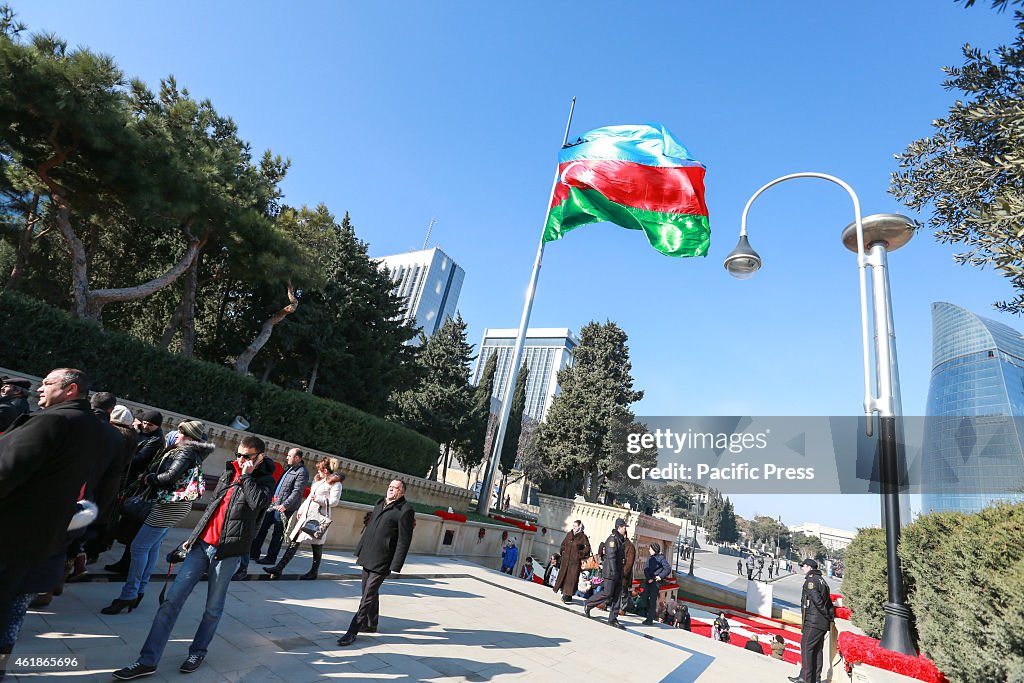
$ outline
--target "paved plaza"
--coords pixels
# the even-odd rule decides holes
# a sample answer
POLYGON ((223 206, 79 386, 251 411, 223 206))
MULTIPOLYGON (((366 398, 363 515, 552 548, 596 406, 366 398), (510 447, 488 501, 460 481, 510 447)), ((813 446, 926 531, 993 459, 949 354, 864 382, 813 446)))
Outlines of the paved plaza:
MULTIPOLYGON (((580 602, 565 608, 551 590, 466 562, 440 557, 410 556, 403 573, 385 582, 381 595, 380 633, 360 635, 353 647, 339 648, 335 640, 344 632, 359 598, 358 570, 350 553, 327 551, 318 581, 258 580, 232 583, 221 624, 204 665, 188 681, 285 681, 296 683, 333 680, 443 683, 460 681, 644 681, 686 682, 783 681, 797 671, 795 666, 663 625, 643 626, 638 617, 624 616, 625 632, 602 623, 607 613, 596 611, 602 620, 583 618, 580 602)), ((47 608, 29 613, 14 657, 75 657, 78 669, 29 673, 9 665, 8 678, 18 681, 65 678, 72 680, 112 680, 109 673, 134 661, 150 626, 162 583, 155 580, 138 610, 114 616, 100 615, 99 610, 117 596, 120 584, 98 580, 72 584, 47 608)), ((158 672, 145 681, 182 681, 178 669, 202 613, 206 584, 200 584, 184 607, 158 672)), ((309 553, 298 555, 289 567, 293 577, 309 568, 309 553)), ((164 544, 168 549, 184 531, 175 530, 164 544)), ((249 574, 263 573, 254 563, 249 574)), ((162 565, 154 577, 167 571, 162 565)))

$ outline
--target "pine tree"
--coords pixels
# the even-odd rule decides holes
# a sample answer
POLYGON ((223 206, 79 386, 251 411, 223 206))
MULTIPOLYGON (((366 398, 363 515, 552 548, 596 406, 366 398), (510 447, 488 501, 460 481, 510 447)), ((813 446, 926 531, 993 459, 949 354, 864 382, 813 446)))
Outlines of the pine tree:
MULTIPOLYGON (((473 359, 472 346, 466 342, 466 324, 459 314, 455 319, 446 320, 439 331, 423 343, 418 361, 422 379, 417 387, 394 395, 393 418, 442 445, 441 459, 446 467, 452 446, 464 438, 472 422, 470 418, 473 405, 473 393, 469 384, 470 363, 473 359)), ((435 480, 439 462, 435 464, 428 477, 435 480)))
MULTIPOLYGON (((467 473, 482 462, 488 454, 485 451, 486 438, 491 411, 491 405, 497 361, 497 354, 491 354, 484 366, 480 380, 473 392, 473 406, 471 410, 464 439, 459 443, 456 452, 456 457, 461 468, 467 473)), ((469 483, 467 476, 467 488, 469 483)))
POLYGON ((546 420, 541 429, 539 447, 550 480, 562 480, 567 490, 560 491, 564 494, 582 490, 588 501, 596 501, 610 476, 621 469, 625 452, 625 438, 634 416, 628 407, 643 397, 643 391, 634 391, 626 334, 613 321, 602 324, 593 321, 582 328, 579 343, 574 352, 574 364, 560 371, 558 376, 561 392, 553 401, 546 420))

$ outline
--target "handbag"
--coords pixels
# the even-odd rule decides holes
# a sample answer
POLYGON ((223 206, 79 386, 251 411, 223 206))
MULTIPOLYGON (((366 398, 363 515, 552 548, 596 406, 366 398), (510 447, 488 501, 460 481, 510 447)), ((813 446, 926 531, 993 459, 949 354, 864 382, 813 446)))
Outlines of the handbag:
POLYGON ((591 555, 590 557, 585 560, 582 565, 582 570, 594 570, 600 568, 600 563, 595 555, 591 555))
POLYGON ((133 495, 127 498, 123 501, 121 510, 122 514, 139 522, 144 522, 152 510, 155 501, 148 499, 152 489, 147 487, 145 492, 133 495))
POLYGON ((331 517, 322 515, 319 511, 319 502, 315 511, 312 508, 313 499, 311 497, 306 517, 302 525, 299 530, 312 538, 319 539, 323 538, 332 522, 331 517))

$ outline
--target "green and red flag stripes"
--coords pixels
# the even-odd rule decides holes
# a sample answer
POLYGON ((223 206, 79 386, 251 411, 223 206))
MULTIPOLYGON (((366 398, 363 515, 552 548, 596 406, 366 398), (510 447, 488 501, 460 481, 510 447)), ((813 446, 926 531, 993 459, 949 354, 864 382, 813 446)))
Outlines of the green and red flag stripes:
POLYGON ((707 256, 710 240, 708 212, 704 198, 704 165, 692 158, 664 127, 656 124, 603 127, 590 131, 559 153, 559 174, 543 237, 545 242, 557 240, 573 229, 591 223, 607 221, 629 229, 643 230, 652 246, 667 256, 707 256))

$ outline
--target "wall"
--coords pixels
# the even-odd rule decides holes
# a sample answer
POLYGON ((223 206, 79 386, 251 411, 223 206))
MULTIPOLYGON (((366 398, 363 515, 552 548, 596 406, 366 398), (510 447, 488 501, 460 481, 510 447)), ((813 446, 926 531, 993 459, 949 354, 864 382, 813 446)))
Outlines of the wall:
MULTIPOLYGON (((416 513, 416 521, 410 553, 454 557, 497 570, 501 565, 501 555, 504 544, 503 534, 515 540, 519 550, 519 558, 515 571, 517 575, 525 560, 534 550, 534 533, 505 525, 473 521, 462 523, 444 520, 432 514, 416 513), (446 531, 452 531, 452 543, 445 545, 444 541, 446 531), (482 539, 479 533, 481 528, 485 532, 482 539)), ((325 540, 325 547, 338 550, 354 550, 364 529, 363 521, 366 514, 372 510, 372 506, 358 503, 343 502, 332 509, 332 522, 325 540)))

